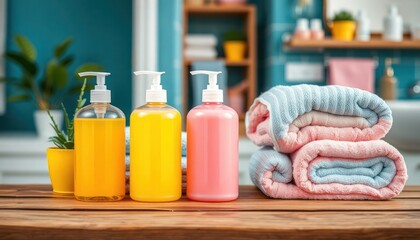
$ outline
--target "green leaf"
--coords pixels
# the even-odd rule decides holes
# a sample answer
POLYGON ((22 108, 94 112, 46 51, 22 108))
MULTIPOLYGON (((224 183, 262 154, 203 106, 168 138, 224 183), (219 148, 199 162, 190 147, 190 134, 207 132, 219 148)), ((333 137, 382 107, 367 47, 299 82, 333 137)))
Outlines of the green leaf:
MULTIPOLYGON (((78 67, 75 72, 75 75, 77 79, 82 80, 86 78, 87 77, 81 77, 77 74, 79 73, 82 72, 92 71, 99 72, 104 70, 104 69, 101 65, 90 63, 86 63, 88 64, 84 64, 78 67)), ((88 77, 88 79, 91 78, 93 77, 88 77)))
POLYGON ((21 53, 15 52, 9 52, 5 54, 6 59, 8 59, 14 62, 22 67, 24 72, 32 76, 35 76, 37 71, 37 67, 36 67, 35 63, 31 62, 26 56, 21 53))
POLYGON ((77 105, 75 111, 74 116, 76 115, 77 111, 83 107, 86 101, 86 100, 87 99, 83 98, 87 82, 87 81, 86 77, 83 81, 83 84, 81 88, 79 96, 77 101, 77 105))
POLYGON ((60 60, 60 64, 64 66, 67 66, 71 64, 74 60, 74 55, 71 55, 67 56, 64 58, 60 60))
POLYGON ((334 15, 333 21, 354 21, 354 18, 351 12, 344 10, 343 10, 339 12, 334 15))
POLYGON ((50 113, 48 109, 47 112, 52 122, 50 125, 54 130, 56 132, 56 136, 51 136, 49 139, 50 142, 52 142, 59 148, 65 149, 72 145, 72 143, 69 144, 69 143, 68 139, 66 135, 63 131, 59 129, 54 119, 50 113))
POLYGON ((65 145, 66 149, 74 149, 74 142, 67 142, 63 145, 65 145))
POLYGON ((31 86, 24 82, 19 82, 21 83, 11 83, 18 89, 32 91, 32 90, 31 86))
POLYGON ((17 79, 17 78, 4 77, 0 77, 0 83, 6 83, 12 85, 13 85, 17 88, 25 90, 31 90, 31 85, 25 80, 26 78, 17 79))
POLYGON ((16 102, 27 101, 31 99, 31 96, 27 94, 20 94, 18 95, 10 96, 6 99, 10 102, 16 102))
POLYGON ((84 106, 87 100, 86 98, 85 98, 81 100, 79 104, 80 106, 80 108, 84 106))
POLYGON ((35 48, 31 42, 25 37, 21 35, 17 35, 15 38, 17 45, 23 54, 32 62, 34 62, 36 58, 37 53, 35 48))
POLYGON ((19 79, 8 77, 0 77, 0 83, 7 83, 12 84, 17 82, 18 80, 19 79))
POLYGON ((64 87, 67 84, 68 80, 68 75, 66 67, 60 64, 53 60, 51 60, 47 65, 46 73, 46 77, 48 85, 51 86, 56 89, 64 87))
POLYGON ((73 40, 73 38, 69 37, 57 46, 54 51, 54 55, 56 58, 60 58, 66 51, 71 44, 72 44, 73 40))
POLYGON ((73 127, 68 115, 67 111, 63 103, 61 103, 62 108, 64 113, 65 124, 66 126, 66 130, 68 138, 69 141, 73 141, 73 127))

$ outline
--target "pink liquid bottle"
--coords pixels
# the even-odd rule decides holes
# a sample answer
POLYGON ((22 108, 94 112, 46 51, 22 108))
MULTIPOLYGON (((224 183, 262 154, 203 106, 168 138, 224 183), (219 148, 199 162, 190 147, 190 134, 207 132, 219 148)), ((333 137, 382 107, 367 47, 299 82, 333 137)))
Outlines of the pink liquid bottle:
POLYGON ((223 91, 217 87, 217 74, 222 72, 204 71, 191 71, 191 75, 200 74, 207 74, 209 77, 209 83, 203 91, 202 98, 203 104, 195 107, 188 113, 187 122, 187 197, 192 200, 198 201, 215 202, 229 201, 237 199, 238 193, 238 115, 233 109, 223 104, 223 91))

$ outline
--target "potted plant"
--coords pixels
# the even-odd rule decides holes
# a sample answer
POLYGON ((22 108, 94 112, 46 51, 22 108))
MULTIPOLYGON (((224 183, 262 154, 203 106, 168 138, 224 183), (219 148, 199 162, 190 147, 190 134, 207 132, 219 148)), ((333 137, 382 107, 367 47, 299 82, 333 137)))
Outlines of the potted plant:
MULTIPOLYGON (((54 133, 50 127, 49 117, 46 110, 50 110, 50 114, 55 118, 57 127, 60 129, 63 119, 63 115, 62 111, 57 109, 57 104, 62 96, 67 96, 64 92, 69 79, 68 68, 74 59, 74 55, 65 54, 72 43, 72 38, 68 38, 54 48, 53 56, 43 68, 42 72, 36 61, 37 52, 33 44, 28 39, 18 34, 14 39, 19 51, 10 51, 5 53, 5 58, 18 66, 21 70, 21 76, 17 78, 11 77, 6 77, 1 80, 14 86, 20 93, 8 97, 8 102, 17 102, 31 100, 35 100, 37 109, 34 114, 35 124, 38 136, 46 138, 54 133)), ((76 72, 91 71, 96 71, 101 68, 98 64, 83 64, 76 69, 76 72)), ((80 85, 66 90, 71 91, 75 89, 80 89, 80 85)))
POLYGON ((66 132, 59 129, 54 117, 51 115, 49 110, 46 110, 51 121, 51 126, 56 135, 49 137, 49 141, 53 143, 56 147, 51 147, 47 149, 47 155, 48 165, 51 183, 53 188, 53 192, 61 194, 73 194, 74 190, 74 118, 78 110, 83 107, 86 101, 83 97, 86 86, 86 78, 84 80, 73 116, 74 117, 70 120, 65 107, 63 103, 61 104, 64 115, 66 132))
POLYGON ((235 61, 239 61, 244 59, 245 57, 246 45, 246 39, 245 34, 244 32, 236 31, 230 31, 225 33, 224 44, 224 50, 226 58, 226 60, 235 61))
POLYGON ((356 27, 355 21, 353 15, 349 12, 344 10, 334 15, 332 26, 332 35, 334 39, 339 40, 351 41, 353 39, 356 27))

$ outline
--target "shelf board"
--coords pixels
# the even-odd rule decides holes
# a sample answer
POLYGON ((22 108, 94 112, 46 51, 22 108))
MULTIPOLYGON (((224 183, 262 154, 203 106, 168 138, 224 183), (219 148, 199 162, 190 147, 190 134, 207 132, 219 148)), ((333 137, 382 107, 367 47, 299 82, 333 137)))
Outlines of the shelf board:
POLYGON ((330 38, 326 38, 322 40, 304 40, 293 38, 290 41, 285 43, 285 46, 294 49, 326 48, 338 49, 342 48, 365 49, 420 49, 420 40, 413 40, 406 38, 399 42, 389 41, 383 40, 379 38, 373 38, 369 41, 359 41, 355 40, 351 41, 345 41, 335 40, 330 38))
MULTIPOLYGON (((226 66, 243 66, 245 67, 250 65, 250 63, 249 59, 245 59, 240 61, 233 61, 227 60, 223 58, 218 58, 213 60, 219 60, 224 61, 226 66)), ((184 61, 184 65, 191 65, 192 61, 202 61, 198 59, 196 60, 186 60, 184 61)), ((213 61, 211 60, 201 60, 204 61, 213 61)))
POLYGON ((207 5, 197 6, 187 5, 188 4, 184 5, 184 12, 192 14, 246 14, 254 10, 253 6, 247 5, 225 5, 227 6, 221 5, 207 5))

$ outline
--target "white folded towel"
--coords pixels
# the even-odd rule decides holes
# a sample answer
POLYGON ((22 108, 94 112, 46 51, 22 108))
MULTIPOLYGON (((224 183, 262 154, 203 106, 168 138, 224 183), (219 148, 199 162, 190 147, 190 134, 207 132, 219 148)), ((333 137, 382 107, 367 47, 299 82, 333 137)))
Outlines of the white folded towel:
POLYGON ((216 59, 217 55, 217 52, 215 48, 209 47, 192 47, 186 46, 188 47, 184 50, 184 54, 187 59, 194 60, 199 60, 197 59, 204 60, 209 60, 216 59))
POLYGON ((211 34, 188 34, 185 39, 185 44, 188 46, 202 46, 213 47, 217 45, 217 39, 215 35, 211 34))

